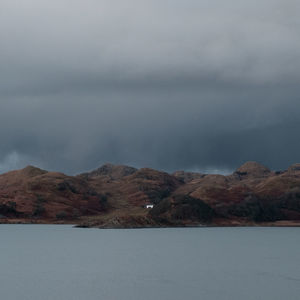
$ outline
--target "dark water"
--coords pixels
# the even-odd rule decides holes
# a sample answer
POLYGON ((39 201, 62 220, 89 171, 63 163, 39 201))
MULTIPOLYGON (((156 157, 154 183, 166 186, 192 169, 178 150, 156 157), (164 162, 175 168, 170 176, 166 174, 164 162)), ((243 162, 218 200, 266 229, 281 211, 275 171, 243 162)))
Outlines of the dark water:
POLYGON ((300 299, 300 228, 215 228, 120 230, 76 229, 69 226, 41 225, 0 225, 0 299, 16 299, 41 300, 45 299, 80 300, 96 299, 111 300, 122 299, 127 300, 184 300, 192 299, 211 300, 221 299, 236 300, 269 300, 300 299))

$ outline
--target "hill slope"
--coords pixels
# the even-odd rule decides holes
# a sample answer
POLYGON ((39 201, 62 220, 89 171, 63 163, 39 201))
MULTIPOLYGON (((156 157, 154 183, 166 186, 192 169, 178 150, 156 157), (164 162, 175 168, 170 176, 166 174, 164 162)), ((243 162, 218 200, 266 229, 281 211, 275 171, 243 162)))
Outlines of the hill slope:
POLYGON ((279 221, 283 224, 298 224, 300 220, 300 165, 296 164, 281 172, 273 172, 267 168, 255 162, 247 162, 232 174, 227 176, 184 172, 180 171, 171 174, 147 168, 138 169, 127 166, 122 166, 107 164, 91 172, 73 176, 42 170, 32 166, 0 175, 0 222, 19 222, 76 223, 82 226, 115 227, 193 226, 202 225, 219 225, 272 224, 279 221), (146 204, 154 204, 154 209, 145 209, 146 204))

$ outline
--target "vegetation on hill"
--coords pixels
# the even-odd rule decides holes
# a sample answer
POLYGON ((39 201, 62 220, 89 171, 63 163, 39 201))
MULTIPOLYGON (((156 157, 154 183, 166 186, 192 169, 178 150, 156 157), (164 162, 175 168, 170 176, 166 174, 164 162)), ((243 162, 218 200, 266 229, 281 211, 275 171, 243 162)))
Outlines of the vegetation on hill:
POLYGON ((81 174, 77 176, 68 176, 62 173, 50 172, 30 166, 20 170, 10 172, 0 175, 0 222, 17 222, 78 223, 84 226, 115 227, 193 226, 206 225, 227 225, 260 224, 265 222, 288 221, 300 222, 300 168, 298 163, 283 171, 274 172, 255 162, 247 162, 229 176, 204 174, 179 171, 172 174, 147 168, 137 169, 126 166, 118 166, 107 164, 89 173, 81 174), (146 209, 146 204, 154 204, 154 209, 146 209))

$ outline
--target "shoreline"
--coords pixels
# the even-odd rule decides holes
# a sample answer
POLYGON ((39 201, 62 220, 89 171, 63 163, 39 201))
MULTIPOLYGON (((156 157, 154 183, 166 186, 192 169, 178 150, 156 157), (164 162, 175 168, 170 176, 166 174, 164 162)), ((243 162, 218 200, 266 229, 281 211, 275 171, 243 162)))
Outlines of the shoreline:
POLYGON ((188 224, 168 225, 164 226, 160 225, 144 226, 143 225, 139 226, 130 225, 130 224, 122 226, 88 225, 83 223, 71 221, 67 222, 63 221, 45 220, 22 219, 18 220, 14 219, 7 219, 3 220, 0 220, 0 225, 70 225, 76 228, 87 228, 110 229, 148 229, 171 228, 217 228, 240 227, 300 227, 300 221, 297 220, 293 221, 285 221, 287 220, 273 222, 251 223, 232 223, 228 222, 227 225, 225 222, 220 224, 217 223, 213 224, 188 224))

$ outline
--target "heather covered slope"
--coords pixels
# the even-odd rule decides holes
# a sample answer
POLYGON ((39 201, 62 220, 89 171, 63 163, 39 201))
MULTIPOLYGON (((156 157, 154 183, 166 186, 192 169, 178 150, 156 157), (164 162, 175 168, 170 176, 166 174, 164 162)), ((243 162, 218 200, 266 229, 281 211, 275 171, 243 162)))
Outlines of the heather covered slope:
POLYGON ((106 203, 101 202, 101 195, 87 185, 85 181, 79 178, 65 175, 61 173, 49 172, 30 166, 23 169, 0 175, 0 213, 2 220, 6 217, 11 218, 40 219, 73 219, 83 215, 97 214, 103 212, 106 208, 106 203))
POLYGON ((49 172, 30 166, 24 169, 0 175, 0 221, 7 222, 20 220, 31 222, 71 222, 87 226, 112 227, 144 227, 167 226, 220 225, 231 225, 258 224, 291 221, 300 222, 300 164, 294 164, 285 171, 275 172, 255 162, 247 162, 239 168, 232 174, 227 176, 195 173, 180 171, 171 174, 147 168, 138 169, 127 166, 121 166, 106 164, 94 171, 76 176, 68 176, 61 173, 49 172), (146 204, 154 204, 154 209, 145 209, 146 204))
POLYGON ((114 191, 109 202, 114 205, 118 212, 112 214, 112 218, 102 217, 94 219, 90 222, 103 226, 120 227, 125 226, 151 226, 155 224, 159 226, 175 226, 199 224, 250 224, 283 220, 300 220, 300 171, 296 165, 291 167, 286 171, 278 172, 273 172, 266 167, 254 162, 247 162, 239 168, 232 174, 227 176, 206 174, 192 173, 181 171, 176 172, 171 175, 150 169, 141 169, 130 175, 114 180, 103 182, 104 178, 100 177, 92 179, 92 184, 95 189, 106 187, 110 191, 114 191), (148 203, 156 204, 150 212, 140 207, 148 203), (130 209, 136 209, 134 213, 130 215, 130 209))
POLYGON ((228 176, 216 175, 207 175, 201 178, 191 181, 177 189, 174 194, 183 196, 188 195, 193 198, 203 201, 213 208, 216 216, 232 220, 237 219, 244 221, 264 222, 280 220, 289 220, 293 219, 300 220, 300 171, 294 166, 290 167, 287 171, 277 172, 272 172, 265 167, 254 162, 248 162, 239 168, 233 174, 228 176))

